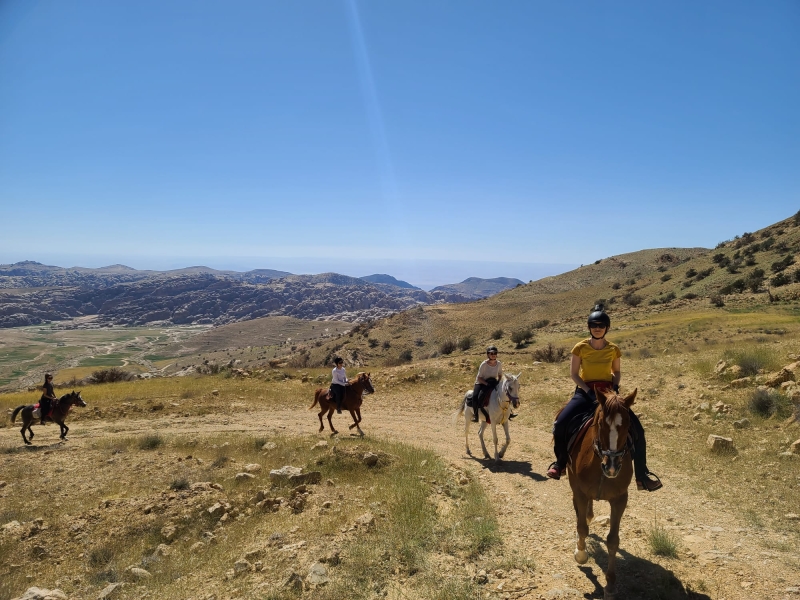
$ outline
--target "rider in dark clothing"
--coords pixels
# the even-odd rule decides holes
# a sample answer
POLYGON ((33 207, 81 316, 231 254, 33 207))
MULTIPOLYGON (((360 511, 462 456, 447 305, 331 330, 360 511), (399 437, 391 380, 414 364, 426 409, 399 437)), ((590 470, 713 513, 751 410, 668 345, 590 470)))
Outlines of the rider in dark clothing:
POLYGON ((39 402, 41 415, 41 424, 44 425, 46 417, 48 416, 52 408, 52 402, 57 400, 54 392, 53 381, 53 376, 49 373, 45 375, 45 380, 43 386, 43 393, 39 402))

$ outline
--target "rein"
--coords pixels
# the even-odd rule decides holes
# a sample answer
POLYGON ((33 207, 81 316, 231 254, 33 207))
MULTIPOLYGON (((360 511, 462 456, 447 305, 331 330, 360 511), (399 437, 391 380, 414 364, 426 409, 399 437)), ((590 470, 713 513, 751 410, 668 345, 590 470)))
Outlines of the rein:
POLYGON ((511 401, 514 407, 519 406, 519 396, 513 396, 509 391, 509 379, 504 379, 501 387, 503 393, 508 399, 503 402, 507 402, 511 401))
POLYGON ((623 446, 622 450, 603 450, 600 443, 599 434, 600 425, 599 420, 596 420, 593 426, 595 430, 595 435, 593 443, 593 450, 595 454, 601 461, 601 475, 595 499, 599 501, 601 495, 603 483, 607 478, 605 472, 602 468, 602 461, 604 457, 611 458, 622 458, 628 453, 628 446, 627 441, 623 446))

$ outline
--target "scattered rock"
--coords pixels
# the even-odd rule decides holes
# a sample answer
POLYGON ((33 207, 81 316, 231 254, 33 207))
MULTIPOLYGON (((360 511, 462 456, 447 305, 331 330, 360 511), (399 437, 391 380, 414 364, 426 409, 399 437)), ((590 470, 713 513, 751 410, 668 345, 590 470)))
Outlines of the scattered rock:
POLYGON ((328 442, 325 440, 321 440, 314 445, 313 448, 316 449, 324 448, 328 446, 328 442))
POLYGON ((206 510, 213 518, 218 519, 222 517, 222 515, 226 513, 224 506, 218 502, 213 505, 206 510))
POLYGON ((267 442, 265 443, 264 443, 261 449, 265 451, 273 450, 273 449, 277 448, 277 445, 273 442, 267 442))
POLYGON ((284 583, 283 586, 284 588, 292 590, 296 592, 304 592, 304 585, 303 580, 301 576, 295 572, 292 572, 284 583))
POLYGON ((137 567, 133 567, 127 570, 135 580, 142 580, 151 578, 152 576, 150 572, 144 569, 137 567))
POLYGON ((735 447, 732 438, 726 438, 718 435, 710 434, 707 440, 707 445, 712 452, 735 452, 735 447))
POLYGON ((159 544, 153 554, 158 557, 166 557, 172 553, 172 549, 168 545, 161 543, 163 544, 159 544))
POLYGON ((269 474, 270 480, 277 484, 285 484, 289 482, 290 477, 294 476, 298 476, 302 474, 302 468, 287 465, 279 469, 271 470, 269 474))
POLYGON ((795 380, 795 376, 793 371, 783 367, 778 373, 770 374, 764 382, 767 387, 774 388, 779 387, 782 383, 795 380))
POLYGON ((742 429, 746 428, 750 426, 750 422, 748 418, 743 418, 743 419, 735 421, 733 423, 734 428, 741 429, 742 429))
POLYGON ((191 552, 196 553, 202 552, 205 548, 206 544, 202 541, 198 541, 191 546, 190 549, 191 552))
POLYGON ((255 463, 251 463, 244 466, 244 471, 248 473, 256 473, 261 471, 263 467, 259 464, 255 463))
POLYGON ((354 526, 361 528, 368 529, 374 528, 375 524, 375 518, 373 514, 369 512, 367 512, 356 519, 354 526))
POLYGON ((610 524, 610 516, 607 515, 605 516, 596 517, 594 521, 593 520, 593 524, 596 524, 600 526, 609 526, 610 524))
POLYGON ((666 422, 662 423, 662 428, 667 429, 674 429, 676 426, 676 424, 671 422, 666 422))
POLYGON ((378 455, 371 452, 364 453, 363 460, 364 464, 369 467, 373 467, 377 464, 379 459, 378 455))
POLYGON ((327 575, 327 569, 321 562, 317 562, 311 565, 309 572, 305 580, 307 584, 315 587, 325 585, 331 580, 327 575))
POLYGON ((219 395, 219 390, 215 389, 211 392, 212 395, 217 396, 219 395))
POLYGON ((714 371, 718 374, 722 374, 728 366, 727 362, 723 360, 720 360, 716 365, 714 371))
POLYGON ((177 529, 174 524, 168 523, 161 529, 161 534, 163 538, 169 542, 173 541, 177 534, 177 529))
POLYGON ((488 583, 489 579, 487 574, 485 570, 481 569, 474 577, 474 582, 480 585, 484 585, 488 583))
POLYGON ((119 589, 125 585, 122 583, 111 583, 98 593, 97 600, 105 600, 113 597, 117 594, 115 592, 119 589))
POLYGON ((240 483, 243 482, 255 479, 255 475, 251 473, 247 472, 240 472, 235 475, 235 480, 240 483))
POLYGON ((790 445, 790 451, 794 454, 800 454, 800 439, 798 439, 790 445))
POLYGON ((12 600, 68 600, 67 595, 59 589, 54 589, 50 590, 45 588, 31 587, 21 596, 12 600))
POLYGON ((793 513, 789 513, 785 515, 785 519, 795 521, 800 520, 800 515, 793 513))
POLYGON ((238 559, 234 564, 234 574, 238 575, 244 572, 254 570, 253 565, 248 561, 244 559, 238 559))
POLYGON ((698 412, 693 415, 692 418, 693 421, 697 421, 701 419, 703 414, 698 412))
POLYGON ((341 562, 340 554, 340 550, 334 549, 324 556, 319 559, 320 562, 332 565, 337 565, 341 562))
POLYGON ((752 383, 752 379, 749 377, 745 377, 743 378, 735 379, 730 382, 730 386, 733 388, 743 388, 748 386, 752 383))
POLYGON ((699 404, 696 409, 699 411, 703 411, 704 412, 710 410, 710 404, 705 402, 699 404))

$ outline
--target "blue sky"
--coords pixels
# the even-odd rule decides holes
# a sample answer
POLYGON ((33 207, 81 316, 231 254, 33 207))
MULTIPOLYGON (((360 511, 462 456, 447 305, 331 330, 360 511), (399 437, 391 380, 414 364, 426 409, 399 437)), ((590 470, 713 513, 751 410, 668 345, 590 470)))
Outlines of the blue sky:
POLYGON ((800 208, 800 2, 704 2, 398 1, 63 1, 3 0, 0 4, 0 264, 28 259, 66 266, 97 266, 119 262, 138 268, 165 268, 202 264, 218 268, 272 268, 300 272, 335 270, 353 275, 386 272, 421 285, 452 282, 470 275, 535 278, 608 256, 653 247, 713 246, 718 242, 791 216, 800 208))

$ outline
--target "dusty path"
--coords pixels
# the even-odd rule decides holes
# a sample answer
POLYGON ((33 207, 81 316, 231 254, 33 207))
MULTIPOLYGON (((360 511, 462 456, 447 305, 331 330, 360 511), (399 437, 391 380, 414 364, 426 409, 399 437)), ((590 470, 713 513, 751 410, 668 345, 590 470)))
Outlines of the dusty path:
MULTIPOLYGON (((765 542, 765 533, 748 526, 730 505, 723 506, 705 499, 699 491, 683 484, 682 474, 669 470, 657 460, 658 446, 654 444, 652 468, 660 474, 666 487, 655 493, 638 492, 632 487, 629 504, 621 525, 621 556, 618 564, 619 598, 709 598, 714 600, 787 599, 800 597, 800 575, 793 549, 770 549, 765 542), (646 536, 655 522, 675 533, 680 541, 680 558, 668 559, 652 556, 646 536)), ((453 422, 452 400, 447 407, 441 403, 435 412, 414 412, 383 406, 379 411, 366 409, 363 428, 368 436, 391 438, 429 448, 481 481, 497 508, 507 557, 534 560, 536 568, 535 588, 514 594, 496 588, 503 581, 491 578, 488 587, 500 598, 599 598, 605 581, 601 566, 605 564, 604 538, 608 528, 594 523, 591 528, 591 558, 582 568, 572 558, 575 522, 568 481, 551 481, 542 476, 550 459, 550 437, 546 423, 536 428, 512 422, 512 442, 505 461, 496 469, 491 462, 466 456, 463 446, 463 421, 453 422)), ((113 421, 82 420, 74 424, 69 445, 88 445, 94 438, 157 430, 164 434, 175 433, 251 432, 260 435, 273 433, 309 435, 318 432, 316 413, 295 409, 265 410, 248 415, 247 422, 266 426, 244 425, 237 414, 229 411, 205 416, 113 421)), ((351 437, 345 425, 349 415, 334 417, 342 439, 351 437)), ((19 435, 17 428, 0 430, 2 442, 19 435)), ((608 503, 600 502, 595 509, 598 518, 608 514, 608 503)), ((481 453, 476 431, 472 426, 472 452, 481 453)), ((329 440, 327 430, 319 436, 329 440)))

